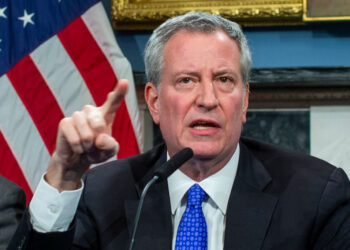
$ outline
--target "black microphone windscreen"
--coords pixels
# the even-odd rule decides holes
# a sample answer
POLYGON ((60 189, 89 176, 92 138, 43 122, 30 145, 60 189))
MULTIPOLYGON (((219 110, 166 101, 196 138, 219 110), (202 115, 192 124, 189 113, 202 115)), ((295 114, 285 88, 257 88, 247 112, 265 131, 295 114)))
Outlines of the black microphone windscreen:
POLYGON ((193 152, 191 148, 184 148, 177 153, 168 161, 155 171, 154 175, 159 177, 158 181, 161 181, 167 178, 175 171, 180 167, 193 156, 193 152))

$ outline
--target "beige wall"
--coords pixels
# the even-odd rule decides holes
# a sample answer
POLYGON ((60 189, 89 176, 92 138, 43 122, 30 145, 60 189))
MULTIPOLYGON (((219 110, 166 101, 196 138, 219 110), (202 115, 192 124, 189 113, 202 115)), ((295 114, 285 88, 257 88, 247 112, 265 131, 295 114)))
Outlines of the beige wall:
POLYGON ((321 107, 311 107, 310 113, 311 147, 311 155, 318 157, 327 161, 336 166, 344 169, 346 173, 350 176, 350 106, 325 106, 321 107))

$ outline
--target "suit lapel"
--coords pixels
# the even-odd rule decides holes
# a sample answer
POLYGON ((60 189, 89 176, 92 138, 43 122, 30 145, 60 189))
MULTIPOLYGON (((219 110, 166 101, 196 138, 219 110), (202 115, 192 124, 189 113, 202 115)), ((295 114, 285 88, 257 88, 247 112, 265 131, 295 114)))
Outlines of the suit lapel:
POLYGON ((229 200, 227 213, 226 224, 224 247, 225 250, 232 249, 248 249, 250 250, 261 249, 275 206, 277 202, 277 197, 263 192, 264 188, 271 182, 271 177, 262 164, 262 163, 251 154, 244 144, 240 143, 240 157, 237 174, 229 200))
MULTIPOLYGON (((273 195, 263 192, 271 181, 271 177, 259 160, 252 155, 245 145, 240 143, 240 157, 237 174, 231 193, 229 200, 227 213, 224 246, 224 250, 239 249, 245 249, 250 250, 261 249, 270 221, 278 199, 273 195)), ((172 226, 170 200, 167 182, 164 181, 159 183, 155 183, 149 190, 145 199, 136 235, 134 247, 135 250, 144 250, 148 249, 157 250, 171 249, 172 237, 172 226)), ((165 162, 166 156, 166 150, 165 150, 156 162, 152 162, 154 166, 147 175, 136 183, 136 189, 139 196, 148 180, 152 177, 155 169, 159 167, 165 162)), ((132 228, 139 200, 130 200, 125 202, 125 210, 130 237, 132 233, 132 228)))
MULTIPOLYGON (((147 249, 158 250, 171 249, 172 235, 172 226, 170 202, 168 187, 166 180, 158 183, 154 183, 150 188, 145 198, 134 243, 134 250, 143 250, 147 249)), ((125 209, 129 233, 129 237, 131 237, 133 226, 139 200, 125 201, 125 209)), ((154 170, 161 166, 165 162, 166 156, 166 150, 156 163, 154 167, 145 177, 136 184, 136 188, 140 197, 141 192, 146 184, 151 178, 153 176, 154 170)))

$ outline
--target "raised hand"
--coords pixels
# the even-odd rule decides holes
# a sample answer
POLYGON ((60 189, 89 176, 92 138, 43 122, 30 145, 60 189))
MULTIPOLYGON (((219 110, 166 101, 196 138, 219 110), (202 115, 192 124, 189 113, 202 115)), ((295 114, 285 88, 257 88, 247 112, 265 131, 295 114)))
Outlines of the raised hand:
POLYGON ((72 116, 62 119, 59 125, 55 151, 52 156, 45 178, 48 183, 60 191, 67 190, 79 189, 81 177, 89 166, 93 163, 98 163, 108 159, 117 153, 119 149, 119 145, 111 135, 112 126, 116 111, 126 94, 128 87, 128 80, 120 80, 114 90, 108 94, 106 101, 102 106, 98 107, 87 105, 80 111, 74 112, 72 116))

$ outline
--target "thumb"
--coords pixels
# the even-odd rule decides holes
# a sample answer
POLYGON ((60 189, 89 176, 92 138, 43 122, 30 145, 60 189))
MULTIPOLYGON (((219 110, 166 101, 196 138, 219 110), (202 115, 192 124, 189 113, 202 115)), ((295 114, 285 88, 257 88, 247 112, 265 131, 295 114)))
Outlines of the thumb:
POLYGON ((117 141, 111 136, 105 133, 101 133, 96 137, 95 144, 96 148, 100 149, 101 150, 111 151, 111 150, 115 152, 115 155, 119 150, 119 145, 117 141))

